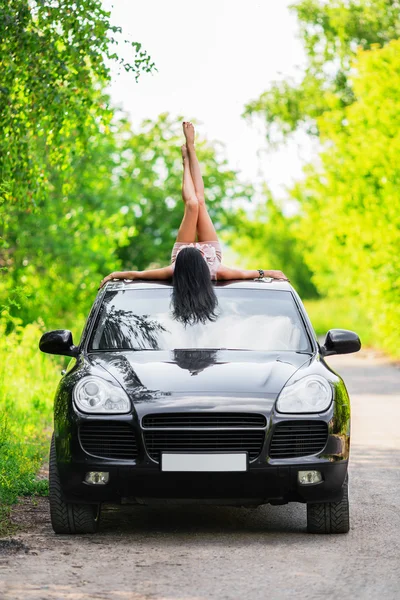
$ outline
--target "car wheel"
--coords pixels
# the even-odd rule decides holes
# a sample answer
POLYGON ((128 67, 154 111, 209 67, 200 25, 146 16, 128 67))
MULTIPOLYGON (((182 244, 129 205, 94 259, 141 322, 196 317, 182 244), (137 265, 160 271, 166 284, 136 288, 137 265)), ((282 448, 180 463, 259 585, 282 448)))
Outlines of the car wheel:
POLYGON ((95 533, 98 528, 100 518, 101 504, 78 504, 65 502, 61 487, 56 458, 54 434, 53 434, 50 451, 49 470, 49 498, 51 521, 54 532, 60 534, 74 534, 95 533))
POLYGON ((343 487, 343 497, 341 501, 337 502, 323 503, 307 504, 307 531, 310 533, 348 533, 350 528, 349 509, 348 484, 348 477, 347 474, 343 487))

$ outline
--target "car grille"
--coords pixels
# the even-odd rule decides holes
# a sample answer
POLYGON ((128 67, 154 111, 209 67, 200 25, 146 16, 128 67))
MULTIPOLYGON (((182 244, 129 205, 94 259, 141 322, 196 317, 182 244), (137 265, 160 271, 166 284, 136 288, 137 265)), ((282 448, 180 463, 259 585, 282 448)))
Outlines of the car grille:
POLYGON ((160 461, 161 452, 189 452, 193 453, 216 452, 247 452, 250 460, 254 460, 261 452, 266 432, 262 429, 250 429, 254 427, 263 428, 267 424, 264 415, 233 413, 172 413, 166 414, 147 415, 143 419, 144 435, 147 452, 152 459, 158 462, 160 461))
POLYGON ((258 414, 236 413, 194 413, 170 413, 147 415, 143 418, 142 422, 143 428, 160 428, 183 427, 238 427, 242 428, 246 427, 260 427, 262 428, 266 426, 266 418, 262 415, 258 414))
POLYGON ((269 455, 272 458, 290 458, 301 457, 320 453, 324 448, 327 442, 328 436, 328 427, 327 423, 319 421, 288 421, 277 424, 274 430, 270 446, 269 455))
POLYGON ((138 453, 135 435, 133 430, 127 423, 115 422, 88 422, 81 425, 79 431, 79 436, 81 445, 84 451, 96 457, 127 460, 133 460, 137 458, 138 453))

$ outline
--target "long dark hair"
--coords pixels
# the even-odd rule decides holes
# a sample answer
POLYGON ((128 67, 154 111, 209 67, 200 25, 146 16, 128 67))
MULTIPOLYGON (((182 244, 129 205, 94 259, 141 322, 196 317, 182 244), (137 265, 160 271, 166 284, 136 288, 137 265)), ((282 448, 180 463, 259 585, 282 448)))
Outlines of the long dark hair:
POLYGON ((182 249, 178 254, 176 259, 173 278, 172 309, 173 317, 184 324, 185 326, 197 323, 205 323, 208 321, 215 321, 217 317, 216 310, 218 302, 211 280, 210 272, 205 260, 199 250, 193 247, 188 247, 182 249))

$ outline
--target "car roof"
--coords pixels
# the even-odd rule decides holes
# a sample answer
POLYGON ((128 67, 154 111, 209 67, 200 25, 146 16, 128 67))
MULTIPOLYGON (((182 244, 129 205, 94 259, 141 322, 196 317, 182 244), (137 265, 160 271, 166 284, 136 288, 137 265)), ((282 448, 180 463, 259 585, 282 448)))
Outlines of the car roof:
MULTIPOLYGON (((214 286, 219 288, 222 287, 232 289, 260 289, 280 291, 294 291, 289 282, 281 280, 266 278, 261 279, 217 281, 213 282, 214 286)), ((122 280, 109 282, 105 285, 106 290, 110 290, 114 291, 118 290, 141 289, 158 289, 167 287, 172 289, 172 281, 142 280, 122 280)))

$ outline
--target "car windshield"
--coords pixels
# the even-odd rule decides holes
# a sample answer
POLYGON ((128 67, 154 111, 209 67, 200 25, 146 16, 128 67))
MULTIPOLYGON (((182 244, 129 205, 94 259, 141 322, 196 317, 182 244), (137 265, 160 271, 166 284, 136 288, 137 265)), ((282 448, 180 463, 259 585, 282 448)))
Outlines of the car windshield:
POLYGON ((218 317, 216 321, 186 327, 172 318, 171 310, 171 288, 154 289, 149 289, 108 291, 105 296, 90 343, 90 350, 96 351, 117 350, 165 350, 203 348, 217 348, 251 350, 310 352, 310 344, 298 309, 290 291, 216 288, 218 300, 218 317))

